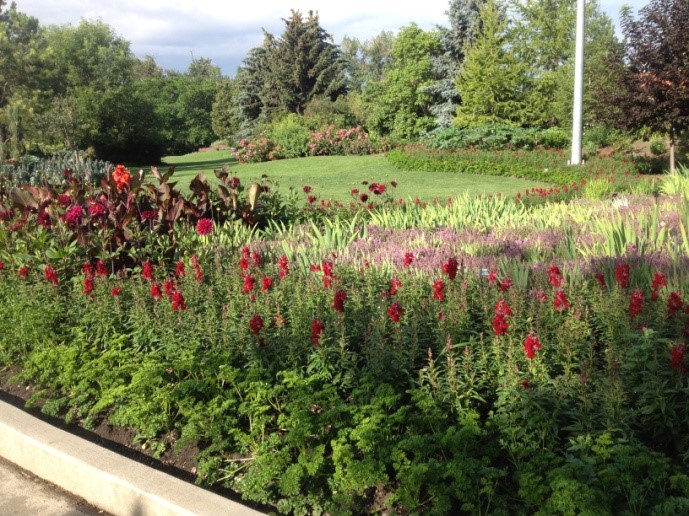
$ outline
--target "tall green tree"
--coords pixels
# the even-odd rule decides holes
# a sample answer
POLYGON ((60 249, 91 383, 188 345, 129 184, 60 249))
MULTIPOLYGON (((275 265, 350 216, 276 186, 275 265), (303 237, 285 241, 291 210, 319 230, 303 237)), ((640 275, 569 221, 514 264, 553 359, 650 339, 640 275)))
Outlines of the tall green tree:
POLYGON ((27 121, 44 98, 39 71, 44 67, 45 49, 45 41, 37 19, 20 12, 14 2, 7 9, 5 0, 0 0, 0 160, 11 154, 16 157, 24 151, 24 133, 27 121))
POLYGON ((212 127, 215 134, 218 138, 232 142, 238 134, 241 128, 241 119, 238 101, 238 89, 236 80, 228 78, 220 82, 212 107, 211 116, 212 127))
POLYGON ((395 36, 392 31, 381 31, 379 34, 363 42, 356 38, 344 37, 340 45, 344 63, 347 82, 347 91, 352 92, 361 92, 370 81, 381 81, 385 70, 393 62, 392 52, 395 36))
POLYGON ((364 91, 364 99, 370 113, 368 121, 369 128, 383 135, 389 135, 397 139, 411 139, 432 128, 435 123, 430 110, 434 100, 427 87, 438 78, 433 72, 431 59, 440 54, 441 48, 437 33, 422 30, 415 23, 401 29, 395 39, 392 50, 393 61, 384 73, 382 80, 370 83, 364 91))
POLYGON ((455 84, 455 79, 459 72, 465 57, 466 50, 475 40, 480 28, 480 7, 485 4, 485 0, 450 0, 448 11, 449 27, 439 26, 437 30, 442 49, 442 53, 432 59, 433 71, 439 78, 429 86, 428 90, 437 100, 431 108, 431 112, 435 117, 436 125, 440 127, 449 127, 452 123, 456 109, 461 100, 455 84))
POLYGON ((689 39, 686 32, 689 25, 689 3, 685 0, 653 0, 640 10, 638 20, 633 17, 630 8, 622 11, 621 21, 626 44, 625 55, 626 68, 620 82, 620 93, 615 100, 620 105, 622 116, 619 123, 626 128, 637 128, 644 125, 656 131, 667 133, 670 137, 670 168, 674 173, 675 161, 675 141, 678 136, 689 129, 689 39))
POLYGON ((474 44, 469 47, 463 66, 456 80, 456 86, 462 98, 454 123, 461 126, 470 126, 500 123, 511 123, 522 125, 533 117, 530 99, 532 85, 529 75, 529 68, 514 52, 513 47, 509 44, 507 20, 503 12, 493 0, 489 0, 481 9, 481 28, 474 44))

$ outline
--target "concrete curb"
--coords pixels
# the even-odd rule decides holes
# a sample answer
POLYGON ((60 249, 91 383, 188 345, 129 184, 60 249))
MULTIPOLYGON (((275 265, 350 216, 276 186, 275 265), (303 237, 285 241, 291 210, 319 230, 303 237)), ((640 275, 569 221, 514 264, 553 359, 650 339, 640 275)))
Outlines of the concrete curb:
POLYGON ((0 401, 0 456, 28 471, 84 499, 95 506, 115 515, 159 516, 176 515, 229 515, 246 516, 262 514, 254 510, 122 456, 41 421, 13 406, 0 401))

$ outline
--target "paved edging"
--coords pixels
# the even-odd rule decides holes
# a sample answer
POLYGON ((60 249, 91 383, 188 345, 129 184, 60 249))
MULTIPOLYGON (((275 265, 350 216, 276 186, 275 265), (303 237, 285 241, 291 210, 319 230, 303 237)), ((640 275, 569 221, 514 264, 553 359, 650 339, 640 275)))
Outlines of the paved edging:
POLYGON ((115 515, 159 516, 196 514, 213 516, 226 515, 248 516, 262 514, 254 510, 127 458, 64 431, 34 417, 11 405, 0 401, 0 456, 19 466, 102 509, 115 515))

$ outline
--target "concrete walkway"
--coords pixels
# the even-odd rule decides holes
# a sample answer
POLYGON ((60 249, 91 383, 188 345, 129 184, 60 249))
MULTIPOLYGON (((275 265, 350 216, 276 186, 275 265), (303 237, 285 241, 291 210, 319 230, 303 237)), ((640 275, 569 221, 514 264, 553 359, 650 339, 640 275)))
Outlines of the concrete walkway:
MULTIPOLYGON (((46 423, 5 402, 0 401, 0 457, 113 515, 159 516, 196 514, 213 516, 224 515, 250 516, 262 514, 254 510, 105 449, 46 423)), ((0 483, 0 514, 19 514, 4 510, 2 498, 5 489, 0 483)), ((52 514, 38 509, 27 514, 52 514)), ((21 503, 19 492, 12 496, 16 503, 21 503)), ((69 510, 55 514, 80 514, 69 510)))

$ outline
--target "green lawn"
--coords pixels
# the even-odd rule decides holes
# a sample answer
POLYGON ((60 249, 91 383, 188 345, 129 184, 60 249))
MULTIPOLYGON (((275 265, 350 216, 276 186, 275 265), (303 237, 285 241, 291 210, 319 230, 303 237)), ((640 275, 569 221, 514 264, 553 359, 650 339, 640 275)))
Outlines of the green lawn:
POLYGON ((175 180, 183 187, 199 172, 204 172, 214 182, 213 170, 227 163, 231 165, 230 174, 239 177, 244 184, 259 180, 264 174, 279 185, 279 190, 287 192, 290 186, 300 190, 305 185, 310 185, 319 198, 347 201, 351 198, 350 191, 354 188, 365 189, 361 181, 389 183, 394 180, 399 184, 394 193, 395 198, 419 198, 423 201, 430 201, 436 197, 440 200, 467 192, 476 193, 513 195, 530 187, 547 187, 547 184, 516 178, 472 175, 442 172, 436 173, 401 171, 391 166, 383 155, 314 157, 275 161, 263 163, 238 165, 229 151, 211 151, 180 156, 170 156, 163 159, 164 164, 176 166, 175 180))

